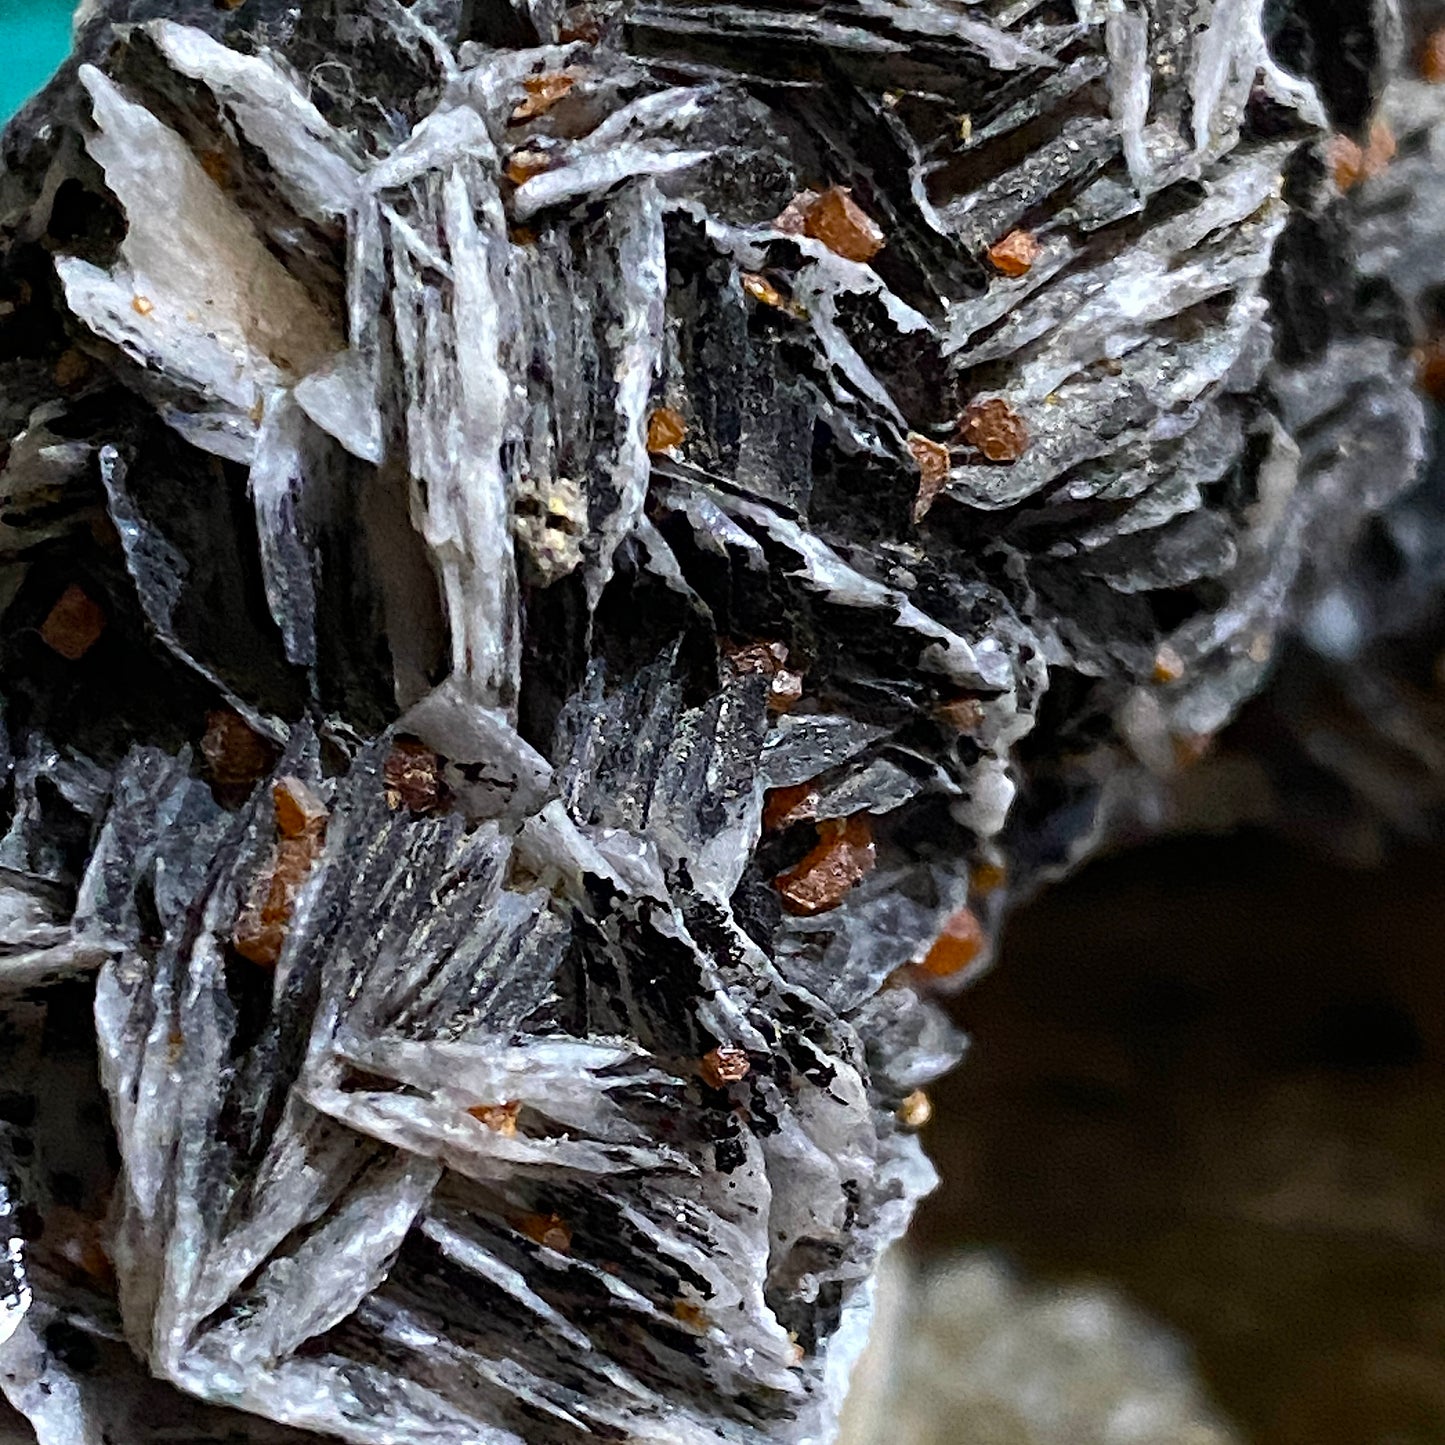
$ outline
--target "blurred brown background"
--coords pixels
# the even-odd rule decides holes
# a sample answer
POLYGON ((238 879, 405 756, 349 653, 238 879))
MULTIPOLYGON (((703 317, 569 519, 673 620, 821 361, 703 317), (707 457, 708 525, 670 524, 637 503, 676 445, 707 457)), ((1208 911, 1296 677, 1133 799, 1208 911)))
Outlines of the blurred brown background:
POLYGON ((919 1221, 916 1242, 927 1252, 980 1243, 1002 1249, 1035 1281, 1058 1284, 1101 1279, 1185 1338, 1218 1411, 1259 1445, 1437 1445, 1445 1430, 1445 851, 1402 852, 1384 870, 1358 871, 1321 861, 1271 837, 1249 834, 1156 845, 1096 863, 1013 917, 997 968, 955 1004, 976 1045, 963 1067, 934 1091, 935 1117, 925 1136, 944 1179, 919 1221))

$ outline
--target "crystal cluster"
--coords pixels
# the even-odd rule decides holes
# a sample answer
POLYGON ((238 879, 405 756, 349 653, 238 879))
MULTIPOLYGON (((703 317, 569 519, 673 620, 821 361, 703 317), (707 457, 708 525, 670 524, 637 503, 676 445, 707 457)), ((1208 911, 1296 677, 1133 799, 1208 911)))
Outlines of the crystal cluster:
POLYGON ((1165 771, 1258 687, 1313 578, 1341 569, 1362 523, 1411 481, 1425 423, 1383 295, 1391 256, 1351 269, 1351 194, 1389 183, 1388 158, 1363 129, 1399 32, 1388 13, 1344 25, 1356 76, 1292 9, 1252 0, 697 3, 693 0, 224 0, 91 0, 70 66, 6 131, 0 189, 4 840, 0 840, 0 1199, 13 1220, 0 1313, 0 1387, 43 1445, 189 1440, 408 1442, 825 1442, 868 1323, 874 1266, 933 1177, 911 1129, 928 1115, 920 1088, 961 1052, 931 993, 977 970, 1008 896, 1089 846, 1107 778, 1139 764, 1165 771))

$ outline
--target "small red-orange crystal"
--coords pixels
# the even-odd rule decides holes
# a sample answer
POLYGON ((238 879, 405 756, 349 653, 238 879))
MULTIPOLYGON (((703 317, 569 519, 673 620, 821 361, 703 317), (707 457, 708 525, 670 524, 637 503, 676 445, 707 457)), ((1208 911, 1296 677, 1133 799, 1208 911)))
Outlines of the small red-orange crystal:
POLYGON ((963 440, 992 463, 1014 463, 1027 451, 1030 439, 1026 424, 1016 409, 1006 399, 995 397, 971 403, 965 408, 961 419, 963 440))
POLYGON ((520 1101, 508 1101, 502 1104, 492 1105, 477 1105, 468 1109, 467 1113, 491 1130, 507 1138, 515 1137, 517 1133, 517 1121, 521 1106, 520 1101))
POLYGON ((775 286, 761 274, 748 272, 741 272, 740 281, 744 291, 756 301, 775 308, 783 308, 786 304, 785 299, 775 286))
POLYGON ((544 114, 555 106, 575 85, 576 77, 565 72, 555 72, 526 78, 522 81, 526 96, 514 109, 511 116, 512 122, 521 122, 544 114))
POLYGON ((534 1213, 521 1216, 515 1222, 517 1229, 536 1243, 559 1253, 569 1253, 572 1241, 572 1230, 557 1214, 534 1213))
POLYGON ((747 1054, 743 1049, 729 1045, 721 1045, 709 1051, 701 1060, 700 1072, 707 1085, 716 1089, 741 1080, 750 1072, 751 1065, 747 1054))
POLYGON ((517 186, 548 170, 552 164, 551 157, 543 150, 524 147, 512 152, 507 161, 504 171, 506 178, 517 186))
POLYGON ((849 189, 839 186, 831 186, 803 206, 803 234, 819 241, 836 254, 860 263, 870 261, 885 244, 884 233, 875 221, 853 200, 849 189))
POLYGON ((436 811, 444 801, 445 789, 440 773, 441 763, 437 754, 419 741, 400 737, 394 744, 384 764, 383 775, 385 794, 389 807, 395 810, 404 807, 413 813, 424 814, 436 811))
POLYGON ((77 662, 95 645, 106 626, 106 616, 98 604, 77 584, 72 584, 62 593, 41 625, 40 636, 52 650, 68 661, 77 662))
POLYGON ((1327 147, 1327 156, 1338 190, 1346 192, 1362 182, 1381 174, 1395 157, 1397 145, 1393 132, 1384 120, 1378 119, 1372 124, 1366 145, 1362 147, 1347 136, 1341 134, 1331 137, 1327 147))
POLYGON ((949 479, 950 455, 947 446, 916 433, 910 433, 907 438, 909 449, 919 469, 919 484, 914 506, 914 521, 921 521, 949 479))
POLYGON ((1161 685, 1167 685, 1178 681, 1184 676, 1186 669, 1185 662, 1176 649, 1169 644, 1162 644, 1156 653, 1152 670, 1153 681, 1161 685))
POLYGON ((272 767, 275 754, 274 747, 252 730, 236 712, 215 709, 207 715, 205 732, 199 745, 212 779, 217 785, 230 788, 251 786, 272 767))
POLYGON ((264 867, 254 878, 249 896, 236 921, 231 939, 238 954, 261 967, 274 967, 281 956, 299 892, 324 846, 327 812, 312 790, 298 778, 280 778, 273 788, 277 837, 264 867))
POLYGON ((762 824, 765 832, 774 832, 798 822, 814 818, 819 794, 810 782, 798 784, 771 789, 765 794, 762 824))
POLYGON ((986 720, 986 713, 980 700, 974 696, 962 695, 942 702, 933 709, 934 716, 947 727, 960 733, 969 734, 975 732, 986 720))
POLYGON ((284 776, 277 781, 272 789, 277 828, 283 838, 301 838, 323 830, 328 816, 328 810, 314 791, 302 780, 293 776, 284 776))
POLYGON ((777 876, 775 883, 785 908, 794 915, 811 916, 838 906, 846 896, 874 867, 876 859, 870 816, 863 812, 844 819, 826 819, 817 825, 818 843, 800 862, 777 876))
POLYGON ((662 406, 653 411, 647 420, 646 447, 650 453, 666 453, 681 445, 688 433, 684 417, 672 407, 662 406))
POLYGON ((766 704, 771 712, 784 713, 790 711, 802 697, 804 684, 803 674, 787 667, 789 652, 784 642, 751 642, 740 646, 723 644, 725 655, 735 671, 744 674, 764 674, 771 680, 766 704))
POLYGON ((1420 75, 1427 81, 1433 84, 1445 84, 1445 28, 1434 30, 1426 39, 1420 53, 1420 75))
POLYGON ((1013 278, 1021 277, 1029 272, 1041 253, 1043 248, 1034 235, 1026 230, 1014 230, 990 247, 987 254, 990 262, 1001 274, 1013 278))
POLYGON ((975 962, 986 946, 987 937, 977 917, 970 908, 964 907, 952 914, 925 956, 917 966, 919 973, 929 978, 943 979, 956 977, 975 962))

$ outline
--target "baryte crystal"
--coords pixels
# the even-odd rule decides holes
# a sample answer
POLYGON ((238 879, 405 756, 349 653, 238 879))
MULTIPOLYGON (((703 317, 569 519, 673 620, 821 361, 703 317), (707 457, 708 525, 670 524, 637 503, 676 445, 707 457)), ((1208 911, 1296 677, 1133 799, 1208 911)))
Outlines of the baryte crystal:
MULTIPOLYGON (((75 59, 6 133, 0 188, 3 692, 0 1002, 13 1048, 4 1087, 35 1114, 0 1129, 0 1199, 56 1225, 0 1259, 0 1387, 46 1445, 169 1438, 355 1442, 826 1441, 869 1317, 873 1268, 934 1176, 916 1140, 922 1087, 962 1051, 927 990, 973 972, 1009 901, 1095 842, 1110 784, 1215 733, 1263 680, 1278 639, 1317 617, 1363 523, 1407 487, 1424 442, 1408 353, 1439 275, 1439 216, 1402 238, 1397 213, 1440 183, 1441 94, 1398 96, 1400 152, 1340 197, 1325 172, 1329 134, 1368 136, 1368 105, 1275 60, 1261 0, 1062 6, 863 0, 753 7, 654 0, 549 1, 95 0, 84 8, 75 59), (104 604, 105 643, 67 667, 46 627, 62 577, 104 604), (46 1348, 57 1321, 93 1344, 89 1357, 46 1348), (53 1197, 57 1174, 76 1172, 80 1204, 53 1197)), ((1363 21, 1376 87, 1399 60, 1385 22, 1363 21)))

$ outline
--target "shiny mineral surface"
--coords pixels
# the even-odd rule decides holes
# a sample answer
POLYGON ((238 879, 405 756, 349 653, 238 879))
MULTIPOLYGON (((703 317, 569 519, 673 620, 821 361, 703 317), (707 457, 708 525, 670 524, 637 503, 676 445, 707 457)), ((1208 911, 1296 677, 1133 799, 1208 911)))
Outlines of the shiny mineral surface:
POLYGON ((931 995, 976 972, 1011 900, 1095 847, 1121 785, 1173 771, 1260 686, 1286 637, 1344 638, 1370 614, 1347 583, 1360 528, 1407 493, 1424 450, 1425 412, 1412 388, 1440 279, 1440 88, 1400 77, 1407 46, 1386 5, 1352 30, 1343 80, 1304 5, 837 0, 752 7, 679 1, 91 0, 69 66, 5 133, 0 181, 0 676, 0 1009, 6 1058, 0 1110, 0 1389, 36 1440, 469 1445, 827 1441, 868 1325, 875 1265, 934 1178, 913 1131, 962 1044, 931 995))

